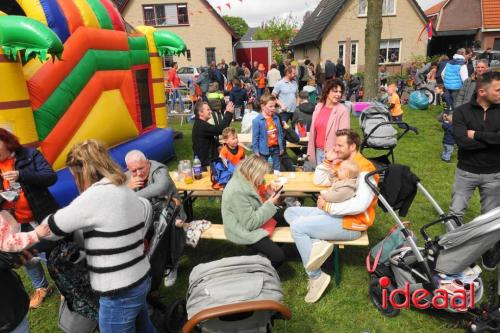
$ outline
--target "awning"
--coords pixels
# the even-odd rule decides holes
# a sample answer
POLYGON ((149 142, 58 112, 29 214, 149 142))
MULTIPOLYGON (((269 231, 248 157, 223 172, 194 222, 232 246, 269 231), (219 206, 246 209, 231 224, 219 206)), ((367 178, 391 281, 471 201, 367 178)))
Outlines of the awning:
POLYGON ((478 30, 479 31, 479 27, 478 29, 460 30, 437 31, 436 30, 435 34, 437 37, 452 36, 469 36, 477 34, 478 30))

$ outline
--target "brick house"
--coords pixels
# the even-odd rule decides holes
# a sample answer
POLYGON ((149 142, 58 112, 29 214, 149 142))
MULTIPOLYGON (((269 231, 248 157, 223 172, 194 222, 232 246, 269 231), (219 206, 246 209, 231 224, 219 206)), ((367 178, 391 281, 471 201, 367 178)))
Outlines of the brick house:
MULTIPOLYGON (((300 59, 307 57, 314 63, 320 61, 341 59, 351 73, 362 72, 364 68, 365 31, 367 16, 367 0, 322 0, 310 16, 304 23, 298 34, 291 43, 295 58, 300 59)), ((390 72, 400 72, 405 64, 409 63, 412 55, 425 55, 427 48, 427 37, 425 32, 419 40, 420 33, 427 23, 425 15, 415 0, 383 0, 383 26, 379 56, 381 64, 385 64, 390 72)))
POLYGON ((180 66, 208 66, 212 60, 219 62, 223 59, 228 63, 233 60, 233 46, 237 39, 237 35, 211 5, 205 0, 122 0, 114 0, 125 19, 131 26, 150 25, 160 29, 166 29, 179 35, 185 42, 188 48, 185 56, 173 57, 164 57, 164 68, 169 67, 172 61, 177 61, 180 66))
POLYGON ((429 46, 429 55, 446 54, 450 56, 460 47, 467 47, 481 49, 493 48, 495 50, 500 50, 500 0, 445 0, 425 10, 425 14, 433 23, 434 31, 434 36, 429 46))

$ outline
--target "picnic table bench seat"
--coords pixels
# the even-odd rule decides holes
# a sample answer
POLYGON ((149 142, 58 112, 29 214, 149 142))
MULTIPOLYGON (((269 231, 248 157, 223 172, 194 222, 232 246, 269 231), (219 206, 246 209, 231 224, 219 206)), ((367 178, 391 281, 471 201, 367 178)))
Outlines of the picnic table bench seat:
MULTIPOLYGON (((347 241, 328 241, 334 245, 334 252, 333 256, 334 262, 334 270, 336 285, 339 286, 341 281, 340 276, 340 253, 339 249, 344 249, 345 246, 369 246, 369 240, 367 232, 363 230, 361 237, 355 240, 347 241)), ((290 227, 276 227, 276 228, 271 238, 275 243, 294 243, 294 241, 291 234, 290 227)), ((212 224, 210 228, 202 233, 201 238, 205 239, 226 240, 224 230, 224 226, 221 224, 212 224)))

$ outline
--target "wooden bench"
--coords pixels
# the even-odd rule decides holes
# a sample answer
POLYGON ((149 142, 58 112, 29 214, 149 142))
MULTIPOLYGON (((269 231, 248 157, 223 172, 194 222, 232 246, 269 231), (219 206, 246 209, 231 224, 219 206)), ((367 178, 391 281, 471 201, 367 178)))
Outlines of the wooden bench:
MULTIPOLYGON (((346 246, 369 246, 369 240, 367 232, 363 230, 361 237, 355 240, 349 241, 328 241, 334 245, 334 251, 333 255, 334 261, 334 270, 336 285, 339 286, 341 281, 340 274, 340 249, 342 249, 346 246)), ((222 224, 212 224, 210 228, 202 233, 201 238, 205 239, 226 240, 224 232, 224 228, 222 224)), ((294 243, 289 227, 277 227, 274 232, 271 238, 275 243, 294 243)))

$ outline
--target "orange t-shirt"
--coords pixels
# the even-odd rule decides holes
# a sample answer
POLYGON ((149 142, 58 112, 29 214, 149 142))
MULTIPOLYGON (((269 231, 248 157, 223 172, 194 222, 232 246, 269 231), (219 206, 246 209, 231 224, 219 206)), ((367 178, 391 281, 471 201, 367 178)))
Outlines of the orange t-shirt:
MULTIPOLYGON (((19 223, 25 223, 33 221, 33 215, 26 197, 23 190, 20 189, 19 197, 17 201, 11 202, 4 202, 1 209, 10 210, 14 210, 14 216, 19 223)), ((0 170, 2 173, 8 171, 14 171, 15 158, 9 158, 4 161, 0 163, 0 170)), ((2 183, 4 189, 8 189, 10 186, 10 182, 4 179, 2 183)))
POLYGON ((259 72, 258 78, 257 80, 258 84, 258 88, 260 88, 262 89, 266 87, 266 79, 265 75, 261 72, 259 72))
POLYGON ((272 117, 266 117, 267 134, 268 138, 268 147, 273 147, 278 146, 278 129, 272 117))
POLYGON ((390 97, 390 104, 394 104, 394 106, 391 110, 391 115, 394 117, 399 116, 403 114, 403 111, 401 105, 400 99, 397 93, 393 93, 390 97))
POLYGON ((239 164, 241 160, 245 159, 245 151, 243 147, 239 145, 238 146, 235 155, 227 145, 224 145, 221 150, 220 152, 220 156, 221 156, 227 160, 228 160, 235 166, 239 164))

